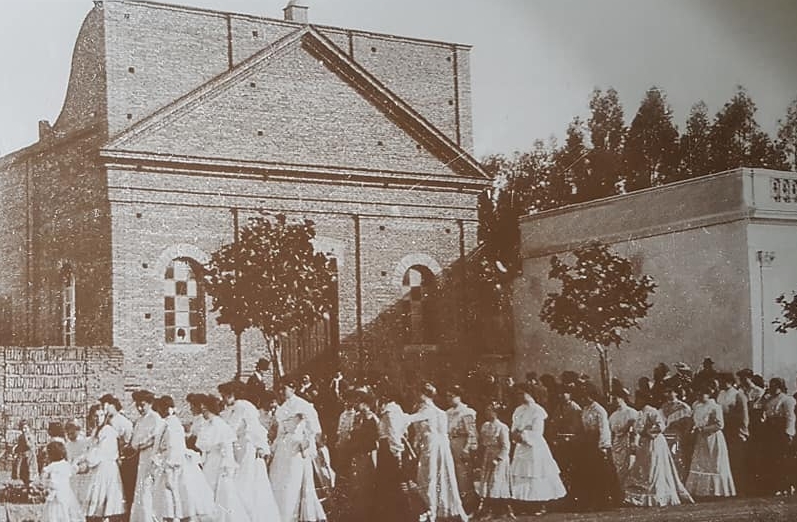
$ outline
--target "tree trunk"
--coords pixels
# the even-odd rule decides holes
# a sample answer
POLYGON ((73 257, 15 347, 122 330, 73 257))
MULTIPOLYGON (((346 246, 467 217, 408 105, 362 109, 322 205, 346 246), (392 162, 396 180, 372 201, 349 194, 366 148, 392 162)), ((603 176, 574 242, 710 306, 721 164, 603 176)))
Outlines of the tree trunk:
POLYGON ((273 336, 264 334, 267 352, 268 353, 272 368, 272 388, 276 393, 279 389, 281 378, 281 371, 282 367, 281 358, 281 351, 277 345, 276 336, 273 336))
POLYGON ((611 386, 612 380, 611 361, 608 348, 596 342, 596 348, 598 351, 600 359, 600 367, 601 377, 604 393, 605 396, 610 399, 612 394, 611 386))

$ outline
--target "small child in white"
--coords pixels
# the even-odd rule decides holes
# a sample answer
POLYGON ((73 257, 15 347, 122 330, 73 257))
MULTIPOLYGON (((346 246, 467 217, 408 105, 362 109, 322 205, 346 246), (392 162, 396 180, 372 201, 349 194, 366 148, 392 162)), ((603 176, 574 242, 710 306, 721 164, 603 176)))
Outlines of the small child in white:
POLYGON ((85 516, 69 481, 76 471, 73 465, 66 460, 66 449, 64 443, 56 440, 48 444, 46 450, 49 463, 43 470, 41 478, 48 492, 44 507, 43 522, 84 522, 85 516))

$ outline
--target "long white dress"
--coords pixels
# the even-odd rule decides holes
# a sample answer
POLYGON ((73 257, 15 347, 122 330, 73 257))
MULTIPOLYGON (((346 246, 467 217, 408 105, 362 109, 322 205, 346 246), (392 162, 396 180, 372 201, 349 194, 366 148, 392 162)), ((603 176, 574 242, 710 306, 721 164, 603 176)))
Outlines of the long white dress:
POLYGON ((233 445, 237 440, 235 433, 232 429, 223 419, 215 415, 201 425, 198 431, 196 445, 202 452, 203 460, 203 472, 210 487, 213 492, 216 505, 216 513, 214 517, 214 522, 250 522, 245 506, 238 493, 234 478, 236 467, 233 445))
POLYGON ((694 451, 691 461, 690 469, 686 482, 686 487, 694 497, 727 497, 736 495, 735 484, 732 476, 728 449, 723 432, 724 422, 722 408, 712 398, 705 403, 697 402, 693 405, 693 419, 695 428, 699 430, 696 435, 694 451))
MULTIPOLYGON (((84 458, 90 446, 91 440, 81 433, 78 433, 74 441, 67 438, 65 444, 67 452, 67 460, 74 465, 84 458)), ((90 474, 86 473, 75 473, 71 479, 72 488, 79 502, 82 509, 86 496, 87 489, 91 478, 90 474)))
POLYGON ((315 440, 321 429, 316 410, 310 403, 294 394, 278 408, 275 414, 278 424, 278 434, 274 444, 274 454, 270 469, 270 475, 277 505, 283 522, 317 522, 326 520, 326 516, 316 492, 313 468, 313 460, 317 453, 315 440))
POLYGON ((516 446, 511 465, 512 487, 513 498, 521 501, 540 502, 563 498, 567 493, 560 476, 560 469, 553 457, 549 447, 543 436, 544 424, 547 414, 545 410, 536 403, 519 405, 515 410, 512 419, 512 432, 520 432, 520 440, 516 446))
POLYGON ((90 478, 84 502, 84 509, 87 517, 106 517, 124 514, 126 510, 120 472, 117 460, 119 456, 118 451, 118 433, 111 425, 105 425, 99 431, 85 457, 85 461, 90 470, 90 478))
POLYGON ((43 522, 85 522, 85 516, 82 508, 72 488, 70 481, 76 470, 72 464, 65 460, 61 460, 47 465, 43 470, 43 476, 48 492, 43 511, 43 522))
POLYGON ((153 489, 153 509, 158 520, 167 519, 185 519, 191 517, 212 515, 215 510, 214 494, 198 465, 198 460, 190 457, 185 445, 185 434, 179 419, 174 414, 165 418, 165 427, 156 445, 154 482, 153 489))
POLYGON ((236 400, 234 404, 222 411, 221 416, 229 425, 236 434, 237 440, 234 446, 234 452, 237 465, 235 476, 235 483, 250 518, 252 522, 276 522, 280 520, 279 512, 268 475, 266 465, 263 459, 257 457, 257 450, 261 450, 265 453, 269 453, 268 435, 266 429, 261 425, 258 410, 247 400, 236 400))
POLYGON ((418 455, 417 481, 421 493, 430 511, 432 522, 438 519, 460 519, 465 522, 468 518, 463 507, 458 488, 456 471, 449 438, 448 419, 446 412, 438 408, 430 401, 424 401, 417 412, 408 416, 407 421, 415 428, 415 444, 418 455))
POLYGON ((154 482, 153 468, 153 460, 156 451, 155 443, 160 437, 161 433, 165 426, 163 420, 157 412, 151 410, 136 421, 133 430, 131 444, 134 448, 138 448, 142 445, 149 445, 147 448, 140 450, 136 478, 136 486, 130 513, 130 522, 151 522, 154 517, 152 490, 154 482))

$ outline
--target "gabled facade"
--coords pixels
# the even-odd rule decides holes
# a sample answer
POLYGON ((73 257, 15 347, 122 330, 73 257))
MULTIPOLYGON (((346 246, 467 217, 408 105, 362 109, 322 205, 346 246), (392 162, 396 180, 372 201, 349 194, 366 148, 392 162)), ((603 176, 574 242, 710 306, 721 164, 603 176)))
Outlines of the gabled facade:
MULTIPOLYGON (((318 226, 317 248, 336 257, 339 274, 339 313, 333 324, 312 327, 341 350, 343 362, 351 367, 401 359, 407 353, 435 353, 462 360, 468 350, 464 295, 455 269, 476 246, 477 195, 490 181, 472 155, 468 47, 139 1, 96 1, 78 36, 64 109, 55 124, 40 123, 40 142, 0 160, 0 195, 4 209, 0 258, 8 268, 0 278, 5 342, 31 346, 48 344, 113 345, 123 349, 127 387, 145 386, 180 396, 191 388, 230 378, 236 371, 236 340, 227 327, 217 326, 196 270, 218 246, 234 240, 237 232, 259 208, 313 219, 318 226)), ((319 354, 315 335, 293 339, 285 364, 297 371, 319 354)), ((254 332, 241 340, 242 366, 247 371, 263 353, 262 341, 254 332)))

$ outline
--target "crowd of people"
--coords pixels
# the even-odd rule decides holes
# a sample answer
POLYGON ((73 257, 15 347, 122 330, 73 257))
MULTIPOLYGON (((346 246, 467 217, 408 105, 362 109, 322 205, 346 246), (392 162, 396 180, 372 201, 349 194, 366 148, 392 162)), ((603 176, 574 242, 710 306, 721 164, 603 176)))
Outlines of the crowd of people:
POLYGON ((640 378, 633 394, 615 379, 608 399, 586 375, 566 371, 559 376, 528 374, 525 382, 516 383, 477 373, 440 393, 432 383, 420 383, 409 395, 385 377, 349 382, 340 371, 326 384, 318 387, 308 375, 296 382, 280 382, 278 396, 267 386, 268 361, 261 360, 248 380, 223 383, 212 394, 192 393, 186 397, 191 417, 178 418, 173 398, 142 390, 132 394, 139 415, 134 423, 124 412, 119 398, 105 394, 90 410, 86 436, 76 421, 52 427, 42 466, 37 465, 29 428, 20 435, 14 472, 20 478, 34 481, 37 470, 50 492, 45 507, 46 520, 59 522, 108 521, 320 522, 325 521, 465 521, 470 518, 515 517, 515 513, 542 514, 548 509, 593 511, 621 505, 670 506, 705 498, 794 493, 792 438, 795 433, 795 404, 782 379, 772 378, 765 388, 763 379, 749 370, 719 374, 708 357, 696 375, 682 362, 672 371, 663 363, 653 370, 653 378, 640 378))

